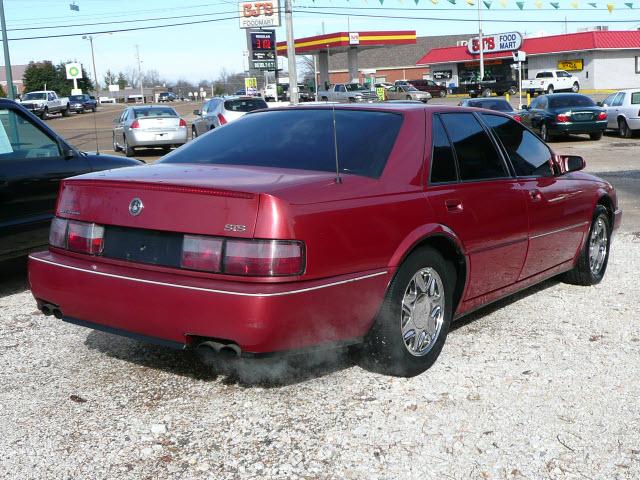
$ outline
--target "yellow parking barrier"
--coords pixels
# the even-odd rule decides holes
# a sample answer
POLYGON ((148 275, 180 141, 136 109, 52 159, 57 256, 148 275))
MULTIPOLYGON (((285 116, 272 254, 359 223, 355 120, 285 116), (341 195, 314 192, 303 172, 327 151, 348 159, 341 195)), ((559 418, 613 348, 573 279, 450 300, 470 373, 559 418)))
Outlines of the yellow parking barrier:
POLYGON ((508 103, 510 101, 510 97, 509 93, 505 93, 505 99, 508 103))
POLYGON ((531 95, 528 91, 527 93, 527 105, 529 106, 531 103, 531 95))

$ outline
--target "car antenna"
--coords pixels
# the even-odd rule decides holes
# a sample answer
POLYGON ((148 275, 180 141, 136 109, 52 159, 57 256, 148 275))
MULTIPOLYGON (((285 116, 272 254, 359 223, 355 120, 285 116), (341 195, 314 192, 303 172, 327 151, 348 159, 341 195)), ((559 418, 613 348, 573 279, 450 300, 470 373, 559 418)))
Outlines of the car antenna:
POLYGON ((340 175, 339 162, 339 156, 337 138, 336 116, 335 111, 335 102, 332 105, 332 118, 333 130, 334 144, 335 156, 336 172, 335 183, 340 184, 342 183, 342 179, 340 175))

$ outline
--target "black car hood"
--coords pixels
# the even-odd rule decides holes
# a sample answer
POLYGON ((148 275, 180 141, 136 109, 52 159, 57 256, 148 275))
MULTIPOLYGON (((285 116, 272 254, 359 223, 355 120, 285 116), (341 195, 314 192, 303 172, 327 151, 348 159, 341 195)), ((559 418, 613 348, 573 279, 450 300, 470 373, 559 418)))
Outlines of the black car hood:
POLYGON ((94 152, 83 152, 82 154, 87 161, 88 161, 92 171, 97 171, 125 167, 138 166, 143 165, 146 163, 136 159, 113 155, 98 154, 94 152))

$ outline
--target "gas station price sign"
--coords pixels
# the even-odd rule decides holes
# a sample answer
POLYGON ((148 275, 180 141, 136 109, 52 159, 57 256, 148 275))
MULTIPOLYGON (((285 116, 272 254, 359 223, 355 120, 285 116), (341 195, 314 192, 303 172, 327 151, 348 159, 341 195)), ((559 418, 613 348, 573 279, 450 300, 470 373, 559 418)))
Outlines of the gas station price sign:
POLYGON ((250 32, 251 52, 251 58, 252 68, 260 70, 275 70, 276 66, 276 38, 274 30, 263 30, 261 31, 254 31, 250 32))

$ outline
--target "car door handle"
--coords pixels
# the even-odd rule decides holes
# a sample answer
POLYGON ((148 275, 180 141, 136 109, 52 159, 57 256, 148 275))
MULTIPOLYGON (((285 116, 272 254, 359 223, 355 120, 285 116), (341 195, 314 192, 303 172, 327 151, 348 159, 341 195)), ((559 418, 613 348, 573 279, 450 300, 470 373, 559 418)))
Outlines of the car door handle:
POLYGON ((450 200, 445 200, 445 205, 447 209, 447 211, 452 212, 459 212, 463 211, 463 205, 461 200, 455 199, 448 199, 450 200))
POLYGON ((533 202, 537 202, 542 200, 542 195, 540 191, 536 189, 532 189, 534 190, 530 190, 529 193, 530 197, 533 202))

